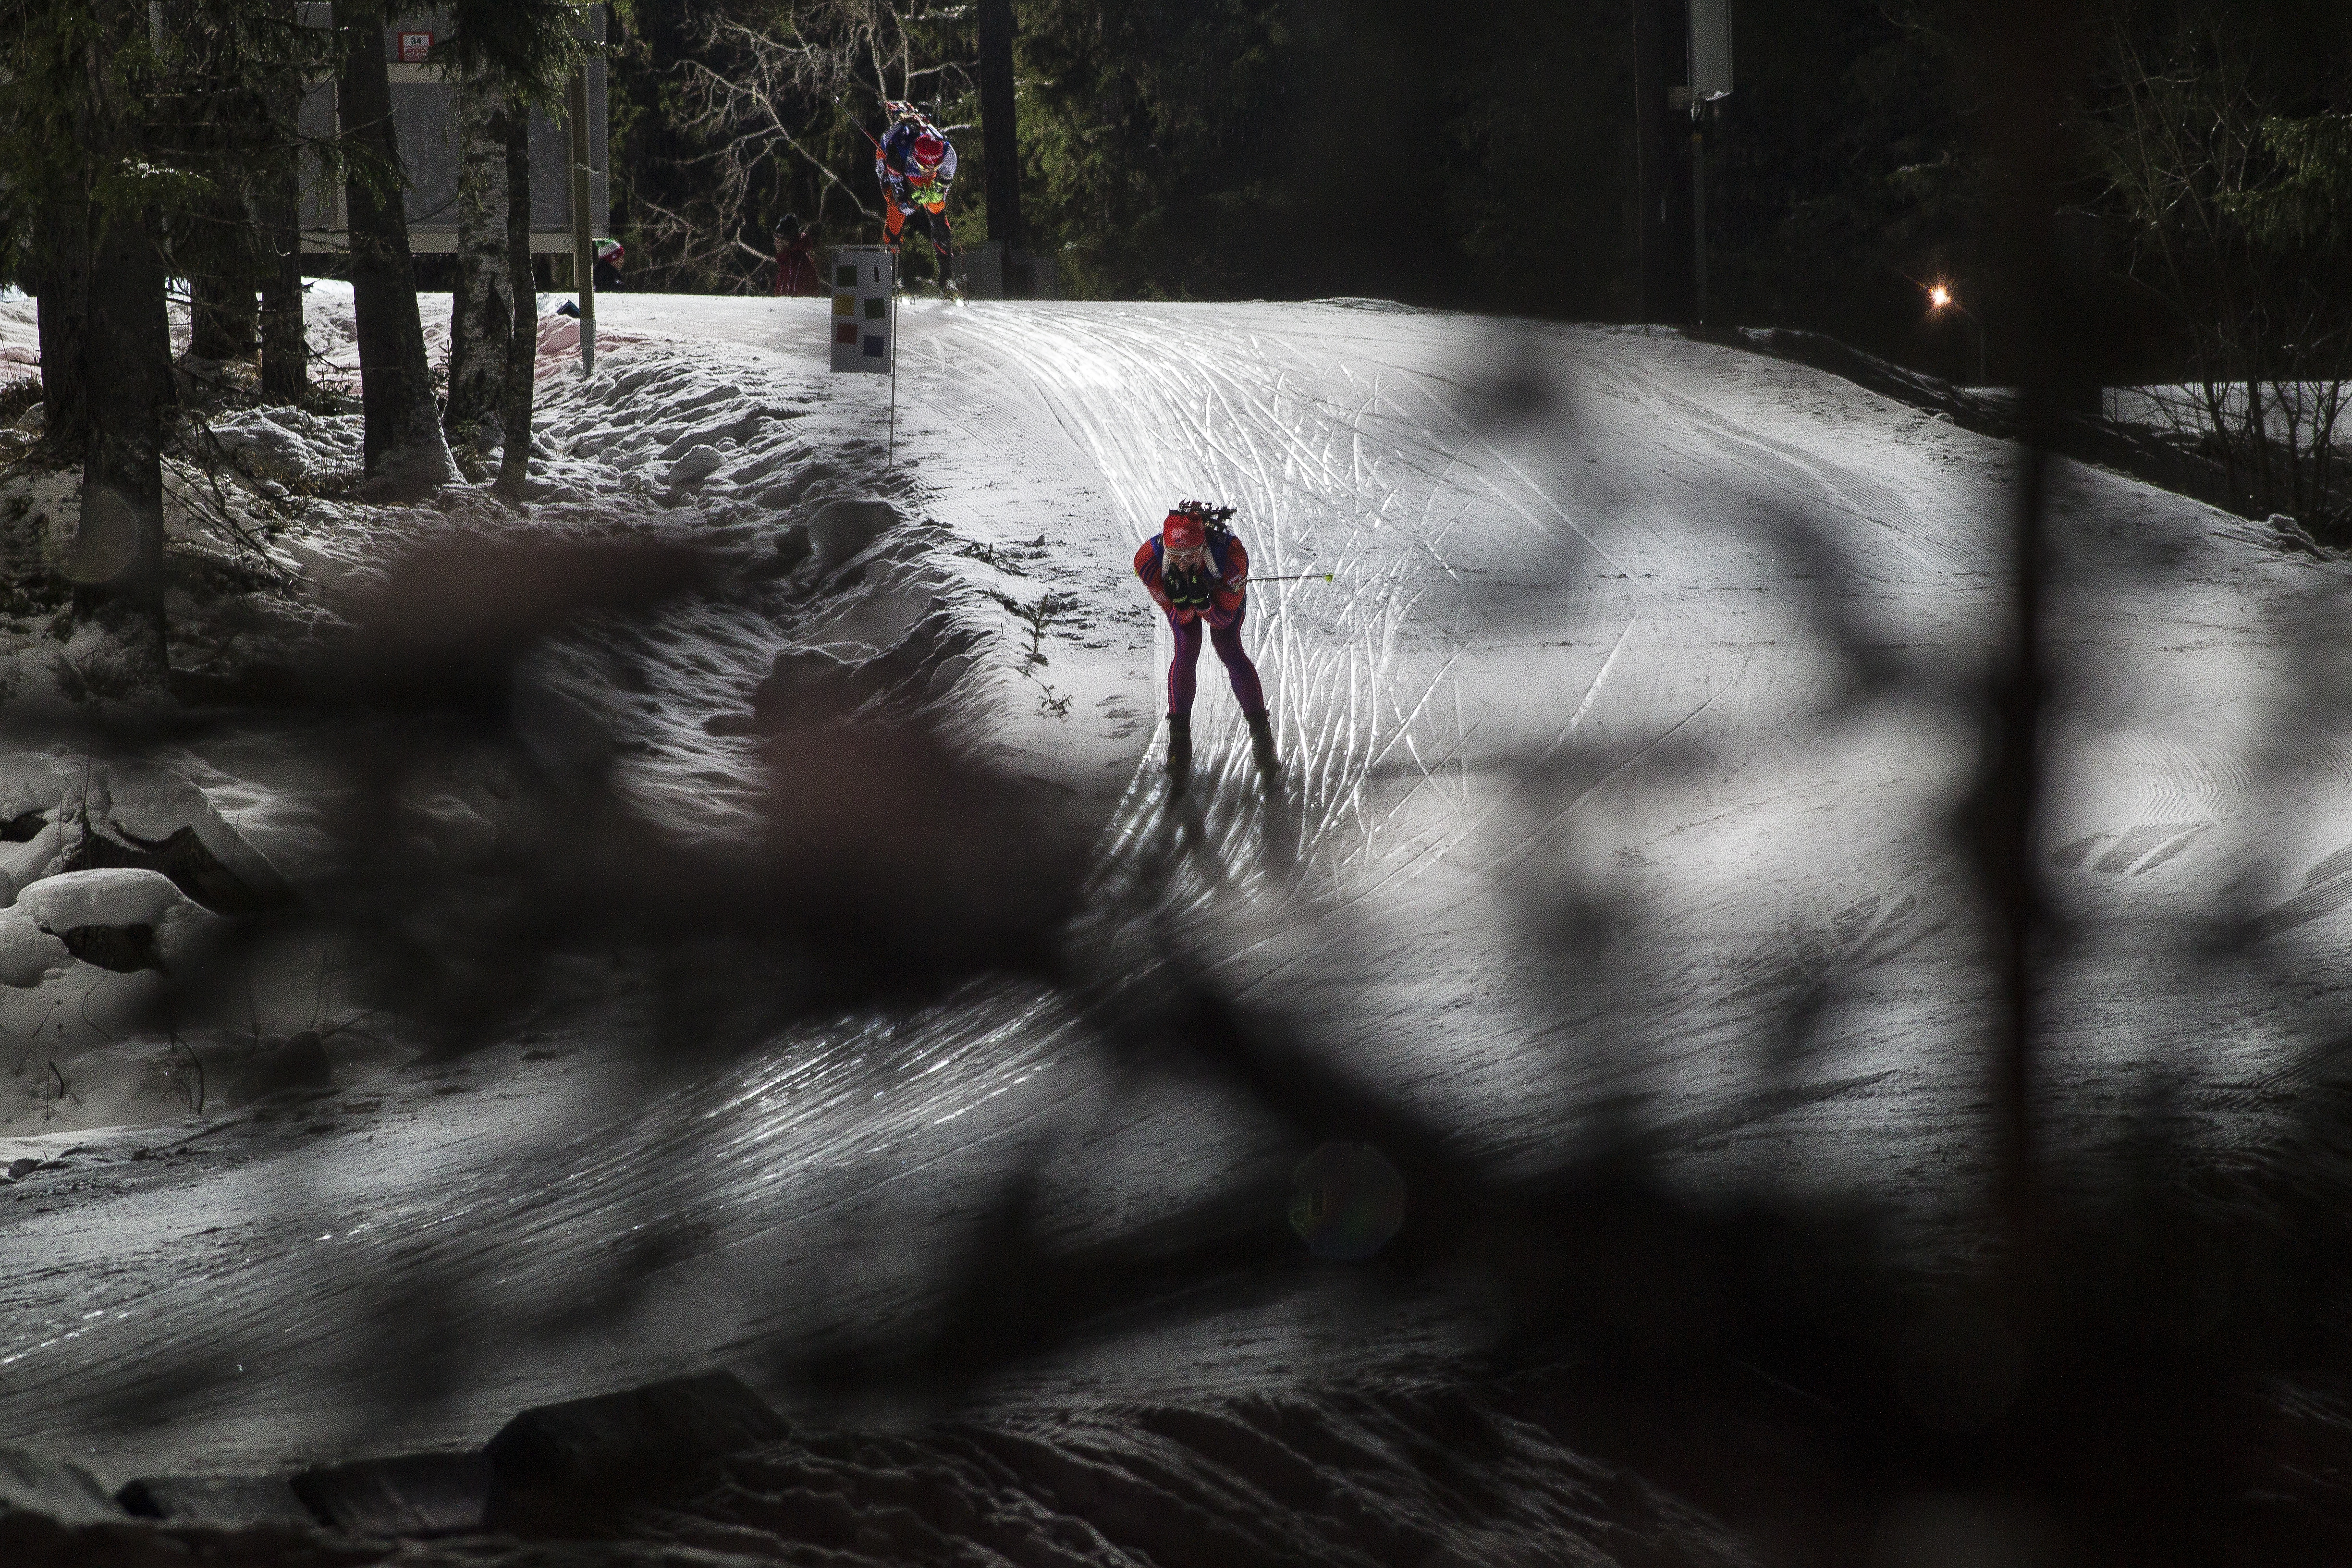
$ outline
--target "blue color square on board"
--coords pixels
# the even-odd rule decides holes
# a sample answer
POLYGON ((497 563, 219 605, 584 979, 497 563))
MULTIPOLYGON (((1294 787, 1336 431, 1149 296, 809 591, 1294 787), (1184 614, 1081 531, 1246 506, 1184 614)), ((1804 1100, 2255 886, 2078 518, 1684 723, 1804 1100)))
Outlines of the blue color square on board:
POLYGON ((886 352, 886 339, 879 335, 869 335, 864 341, 864 354, 867 357, 883 357, 886 352))

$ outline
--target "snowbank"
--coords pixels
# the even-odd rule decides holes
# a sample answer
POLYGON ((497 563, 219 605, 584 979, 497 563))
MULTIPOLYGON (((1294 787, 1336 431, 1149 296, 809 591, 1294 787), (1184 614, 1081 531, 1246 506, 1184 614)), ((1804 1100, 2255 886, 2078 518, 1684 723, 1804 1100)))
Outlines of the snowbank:
POLYGON ((155 926, 180 910, 194 907, 167 877, 150 869, 118 868, 71 872, 43 879, 19 894, 16 906, 44 930, 55 933, 93 927, 155 926))
POLYGON ((39 363, 37 301, 22 291, 11 286, 0 289, 0 388, 22 379, 37 375, 39 363))
MULTIPOLYGON (((757 736, 819 701, 828 714, 871 703, 964 712, 974 701, 964 687, 1003 626, 980 564, 957 557, 856 405, 838 405, 822 363, 619 330, 605 332, 596 376, 579 374, 574 322, 543 317, 531 501, 517 514, 469 483, 415 506, 375 506, 354 498, 363 426, 359 414, 266 406, 226 411, 210 419, 203 464, 174 463, 166 478, 167 532, 182 579, 170 598, 175 668, 223 692, 312 656, 381 584, 404 550, 450 533, 518 539, 653 538, 691 544, 734 581, 642 625, 584 624, 540 651, 523 678, 609 733, 631 789, 667 828, 688 837, 755 834, 763 784, 757 736)), ((195 742, 163 764, 71 752, 0 753, 0 895, 16 904, 0 925, 0 1024, 47 1029, 65 1068, 121 1034, 176 958, 199 952, 194 932, 293 896, 273 857, 308 876, 348 852, 325 827, 340 782, 327 770, 226 737, 195 742)), ((104 692, 100 634, 74 618, 55 584, 79 520, 73 474, 20 474, 0 483, 0 554, 32 589, 18 605, 0 605, 0 700, 54 723, 104 692)), ((516 825, 497 763, 478 759, 416 777, 405 787, 392 836, 423 875, 491 875, 516 825)), ((320 387, 356 393, 356 348, 349 285, 320 280, 306 300, 320 387)), ((320 1012, 289 962, 255 1001, 259 1016, 283 1021, 320 1012)), ((423 297, 429 345, 446 346, 447 297, 423 297)), ((29 302, 0 302, 0 337, 30 324, 29 302)))

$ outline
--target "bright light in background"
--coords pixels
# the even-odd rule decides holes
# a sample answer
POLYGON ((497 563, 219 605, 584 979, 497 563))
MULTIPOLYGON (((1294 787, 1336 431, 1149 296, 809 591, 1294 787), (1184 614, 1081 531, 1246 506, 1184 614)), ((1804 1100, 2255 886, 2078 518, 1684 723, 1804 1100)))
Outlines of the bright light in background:
POLYGON ((1940 310, 1951 303, 1952 297, 1948 288, 1938 283, 1928 289, 1928 298, 1931 309, 1940 310))

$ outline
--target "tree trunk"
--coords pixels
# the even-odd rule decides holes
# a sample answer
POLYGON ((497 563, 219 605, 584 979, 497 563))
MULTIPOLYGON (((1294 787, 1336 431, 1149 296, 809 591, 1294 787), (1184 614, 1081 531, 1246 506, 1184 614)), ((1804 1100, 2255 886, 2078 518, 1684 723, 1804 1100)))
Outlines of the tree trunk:
POLYGON ((978 0, 979 64, 989 237, 1003 243, 1005 266, 1011 266, 1013 250, 1025 245, 1020 209, 1016 98, 1013 51, 1014 21, 1011 0, 978 0))
POLYGON ((89 205, 86 195, 78 192, 64 195, 42 210, 37 237, 38 338, 44 395, 44 437, 54 451, 69 458, 79 456, 87 437, 89 411, 85 395, 84 350, 89 304, 89 205))
POLYGON ((190 286, 191 336, 188 353, 193 360, 226 361, 254 353, 258 331, 256 295, 257 268, 247 206, 240 193, 228 188, 205 201, 193 224, 194 233, 175 247, 174 259, 184 270, 190 286))
MULTIPOLYGON (((86 384, 106 393, 90 400, 80 520, 68 565, 79 605, 107 629, 117 654, 102 690, 112 696, 161 695, 167 688, 168 670, 164 633, 163 525, 160 466, 163 412, 172 396, 170 339, 164 306, 163 268, 146 212, 99 208, 93 215, 89 247, 89 311, 84 346, 86 384)), ((110 53, 145 24, 144 8, 125 0, 108 0, 98 8, 100 29, 88 56, 91 108, 89 147, 109 163, 135 153, 127 110, 110 79, 110 53)))
POLYGON ((509 99, 502 121, 506 162, 506 258, 512 313, 504 377, 504 402, 499 415, 504 450, 495 490, 512 503, 523 500, 530 459, 537 351, 537 300, 530 247, 531 191, 529 146, 530 112, 526 104, 509 99))
POLYGON ((479 442, 481 426, 499 420, 503 405, 509 347, 515 319, 509 250, 506 151, 507 96, 502 74, 487 66, 463 79, 457 94, 460 161, 458 190, 457 285, 453 294, 448 390, 443 427, 453 440, 479 442))
POLYGON ((376 494, 417 496, 457 479, 442 431, 421 328, 402 190, 404 183, 392 119, 383 5, 377 0, 335 0, 334 17, 344 47, 340 89, 357 346, 362 379, 363 468, 376 494))
POLYGON ((253 352, 257 333, 257 317, 254 290, 228 273, 207 270, 191 277, 191 340, 189 353, 192 359, 223 361, 242 357, 253 352))
MULTIPOLYGON (((299 220, 300 163, 289 155, 263 174, 256 195, 257 231, 265 251, 261 282, 261 384, 266 396, 298 403, 308 395, 299 220)), ((289 77, 277 88, 277 120, 289 129, 298 123, 301 88, 298 79, 289 77)))

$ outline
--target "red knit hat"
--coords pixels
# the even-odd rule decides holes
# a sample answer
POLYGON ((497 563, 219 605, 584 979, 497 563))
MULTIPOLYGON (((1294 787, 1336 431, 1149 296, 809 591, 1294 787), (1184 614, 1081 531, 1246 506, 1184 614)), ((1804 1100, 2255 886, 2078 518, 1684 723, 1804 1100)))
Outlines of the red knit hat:
POLYGON ((1175 510, 1167 515, 1161 531, 1164 549, 1171 551, 1188 551, 1202 548, 1205 542, 1205 528, 1203 517, 1195 511, 1175 510))

